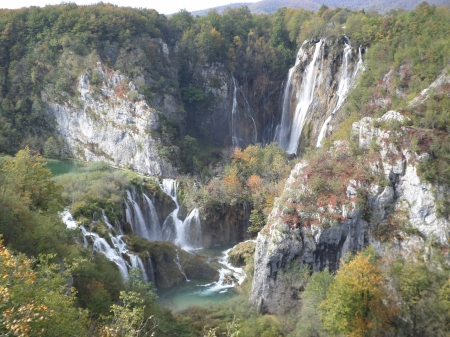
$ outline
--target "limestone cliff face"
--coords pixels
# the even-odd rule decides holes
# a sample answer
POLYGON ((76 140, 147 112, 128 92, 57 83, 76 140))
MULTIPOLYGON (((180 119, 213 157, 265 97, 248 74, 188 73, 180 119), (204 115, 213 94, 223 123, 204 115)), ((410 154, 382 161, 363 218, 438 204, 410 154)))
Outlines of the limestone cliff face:
MULTIPOLYGON (((389 111, 383 117, 376 119, 367 117, 353 124, 352 134, 361 149, 376 148, 379 152, 368 152, 362 157, 363 165, 368 165, 360 171, 369 171, 378 179, 368 179, 366 175, 356 174, 353 178, 347 175, 346 192, 340 197, 341 203, 332 202, 336 196, 328 198, 316 197, 323 202, 308 215, 304 212, 299 214, 296 221, 292 222, 292 205, 303 202, 302 196, 309 193, 313 187, 310 177, 315 168, 311 169, 311 163, 304 161, 296 165, 289 178, 282 196, 278 200, 269 218, 268 226, 258 234, 255 256, 255 270, 250 300, 262 311, 273 313, 281 313, 298 304, 299 292, 303 291, 300 283, 290 280, 290 269, 294 266, 309 265, 312 270, 319 271, 324 269, 335 270, 339 267, 340 260, 349 252, 356 252, 371 244, 382 254, 408 254, 421 250, 430 242, 448 246, 450 220, 439 217, 435 206, 443 188, 423 182, 417 172, 417 164, 426 158, 426 154, 410 150, 411 137, 418 131, 406 125, 406 118, 396 111, 389 111)), ((334 156, 345 161, 346 144, 337 142, 325 156, 334 156)), ((345 173, 353 169, 346 163, 341 161, 345 173)))
POLYGON ((280 99, 282 84, 285 79, 285 73, 276 73, 271 75, 263 71, 250 78, 245 74, 233 73, 222 64, 215 63, 201 65, 194 70, 194 82, 199 84, 205 95, 204 103, 186 107, 189 127, 207 135, 214 144, 221 146, 237 146, 244 147, 259 142, 265 144, 274 141, 274 133, 280 113, 280 99), (233 142, 233 138, 238 140, 233 142))
POLYGON ((175 174, 173 167, 160 157, 157 150, 159 142, 154 135, 159 126, 159 120, 156 110, 148 106, 142 95, 138 94, 135 85, 118 72, 108 69, 100 64, 93 70, 100 83, 95 86, 91 83, 93 74, 86 73, 80 76, 78 85, 79 101, 78 107, 70 100, 63 104, 48 102, 48 113, 55 118, 58 131, 65 141, 69 150, 72 155, 83 160, 92 161, 102 160, 114 166, 129 168, 144 174, 162 176, 171 176, 175 174))

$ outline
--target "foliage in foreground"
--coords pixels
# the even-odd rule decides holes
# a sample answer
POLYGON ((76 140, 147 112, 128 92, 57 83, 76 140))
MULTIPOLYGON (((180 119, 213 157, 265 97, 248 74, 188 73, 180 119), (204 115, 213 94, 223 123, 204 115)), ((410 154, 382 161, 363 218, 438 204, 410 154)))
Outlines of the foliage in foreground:
POLYGON ((114 264, 102 255, 85 249, 74 240, 80 240, 78 230, 68 230, 62 222, 58 213, 61 208, 61 187, 52 180, 51 174, 45 167, 45 161, 37 154, 26 148, 13 157, 4 158, 0 170, 0 233, 2 233, 7 247, 0 245, 0 297, 0 325, 1 333, 16 336, 97 336, 104 332, 107 336, 140 336, 149 335, 153 332, 162 335, 191 336, 192 334, 184 323, 175 319, 169 310, 158 307, 153 289, 150 285, 143 284, 140 273, 134 277, 132 272, 128 283, 124 285, 122 277, 114 264))

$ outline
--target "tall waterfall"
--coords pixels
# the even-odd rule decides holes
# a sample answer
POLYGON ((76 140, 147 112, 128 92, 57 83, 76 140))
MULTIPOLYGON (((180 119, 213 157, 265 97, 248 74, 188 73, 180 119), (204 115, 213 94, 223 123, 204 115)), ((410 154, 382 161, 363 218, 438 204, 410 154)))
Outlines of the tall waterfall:
POLYGON ((282 118, 279 130, 277 133, 277 139, 279 146, 283 148, 289 153, 297 153, 298 143, 305 123, 308 110, 312 101, 318 72, 321 67, 322 63, 318 60, 322 46, 325 40, 321 39, 316 45, 313 57, 311 61, 306 67, 303 72, 302 77, 303 78, 300 89, 297 91, 292 84, 299 64, 306 56, 307 51, 305 46, 307 41, 304 42, 298 53, 295 65, 289 70, 288 79, 284 92, 283 97, 282 118), (291 104, 296 101, 293 117, 291 113, 291 104))
POLYGON ((361 46, 358 51, 359 57, 357 64, 354 71, 351 70, 350 63, 352 48, 350 42, 347 37, 343 37, 345 38, 345 47, 343 53, 343 59, 341 71, 340 75, 338 79, 338 88, 335 95, 338 97, 337 101, 333 109, 330 114, 325 121, 321 129, 317 140, 316 147, 320 147, 323 139, 325 137, 328 125, 334 115, 341 107, 345 100, 350 89, 360 72, 364 70, 363 61, 362 59, 361 46))
POLYGON ((168 216, 164 222, 163 229, 164 239, 167 241, 172 241, 185 250, 189 250, 202 247, 201 223, 198 209, 193 210, 184 221, 180 220, 178 217, 179 210, 180 208, 177 197, 178 189, 178 184, 176 180, 170 179, 163 179, 161 186, 162 190, 176 203, 176 209, 170 214, 168 216))
POLYGON ((232 128, 232 147, 243 147, 247 146, 251 144, 256 144, 258 137, 257 132, 257 128, 254 115, 254 112, 249 103, 246 97, 242 91, 239 87, 236 80, 233 75, 233 78, 232 76, 234 88, 233 93, 233 99, 231 119, 232 128), (238 94, 240 93, 244 103, 243 111, 239 108, 238 99, 238 94))

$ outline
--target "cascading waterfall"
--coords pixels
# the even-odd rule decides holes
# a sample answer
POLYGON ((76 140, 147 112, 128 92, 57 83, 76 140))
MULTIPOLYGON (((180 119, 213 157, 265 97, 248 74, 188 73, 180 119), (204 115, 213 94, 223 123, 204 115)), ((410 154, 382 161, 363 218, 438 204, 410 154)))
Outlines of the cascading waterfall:
POLYGON ((134 188, 133 190, 126 190, 127 196, 125 200, 126 209, 125 213, 126 217, 126 221, 130 223, 134 234, 152 241, 159 241, 163 240, 163 233, 157 213, 152 201, 145 193, 142 193, 142 208, 137 201, 138 199, 137 193, 134 188))
MULTIPOLYGON (((232 127, 232 147, 245 147, 251 143, 256 144, 257 142, 257 129, 253 110, 250 105, 246 97, 242 91, 237 84, 236 79, 232 76, 233 83, 234 85, 233 96, 232 113, 231 117, 232 127), (254 132, 253 135, 253 139, 249 140, 240 135, 239 126, 240 120, 245 117, 250 117, 254 132), (241 117, 240 114, 237 99, 238 92, 240 92, 244 101, 245 105, 245 109, 243 114, 241 117)), ((248 128, 248 124, 246 127, 248 128)))
POLYGON ((176 206, 175 210, 167 216, 166 220, 164 221, 163 228, 164 239, 167 241, 171 241, 178 245, 182 247, 184 243, 179 241, 180 237, 178 234, 182 231, 183 222, 178 218, 179 208, 180 208, 177 197, 178 189, 178 185, 176 180, 172 179, 163 179, 163 180, 160 186, 163 191, 173 200, 176 206))
POLYGON ((129 253, 129 254, 131 265, 133 268, 137 268, 141 270, 142 277, 144 282, 147 283, 149 282, 146 270, 142 261, 140 257, 136 255, 129 253))
POLYGON ((202 239, 201 222, 198 208, 194 208, 191 212, 186 218, 183 223, 182 233, 180 233, 183 237, 181 241, 186 242, 190 249, 202 248, 202 239))
POLYGON ((148 230, 149 234, 149 239, 153 241, 161 241, 162 239, 162 230, 160 224, 160 223, 156 210, 152 201, 144 192, 143 194, 144 199, 147 209, 148 209, 149 221, 149 226, 148 230))
MULTIPOLYGON (((129 253, 126 243, 122 239, 122 235, 116 236, 109 233, 113 247, 111 247, 107 240, 101 237, 96 233, 88 231, 84 226, 80 226, 82 233, 85 248, 89 247, 89 239, 92 243, 93 251, 103 254, 108 259, 116 264, 125 282, 128 278, 129 270, 132 268, 140 268, 144 282, 148 283, 149 279, 147 273, 141 258, 137 255, 129 253), (128 255, 131 265, 124 259, 124 255, 128 255)), ((67 209, 62 217, 63 222, 67 225, 73 225, 75 226, 70 228, 77 228, 78 226, 67 209)), ((104 219, 104 223, 111 229, 113 228, 102 209, 102 214, 104 219)))
POLYGON ((146 222, 145 221, 144 216, 140 207, 135 200, 136 199, 133 195, 135 191, 126 190, 127 198, 125 202, 126 204, 126 221, 130 223, 132 227, 133 233, 138 236, 149 239, 150 236, 147 230, 146 222))
POLYGON ((228 255, 231 249, 231 248, 222 252, 222 256, 217 261, 223 266, 219 270, 219 280, 215 282, 203 285, 207 287, 206 292, 210 293, 213 292, 224 293, 228 291, 228 288, 232 288, 238 285, 242 284, 246 277, 246 274, 242 268, 235 267, 231 265, 228 261, 228 255))
POLYGON ((155 284, 155 270, 152 259, 151 258, 147 258, 146 263, 146 268, 148 279, 148 280, 154 284, 155 284))
POLYGON ((304 42, 298 53, 295 65, 289 70, 288 79, 283 96, 282 119, 277 135, 277 139, 279 146, 285 149, 289 153, 297 153, 298 144, 306 119, 307 112, 312 101, 318 72, 323 62, 317 62, 325 40, 321 39, 316 45, 313 57, 311 61, 306 67, 302 76, 303 80, 300 89, 296 91, 293 84, 295 73, 301 60, 303 59, 306 53, 305 45, 307 41, 304 42), (291 104, 295 97, 296 101, 295 111, 292 119, 291 110, 291 104))
POLYGON ((349 65, 350 63, 351 53, 352 49, 349 41, 347 37, 345 37, 345 47, 343 53, 343 59, 342 68, 340 76, 338 80, 338 88, 336 92, 338 99, 331 113, 327 118, 324 123, 321 129, 317 140, 316 147, 320 147, 322 141, 326 134, 327 129, 330 122, 335 113, 340 109, 345 100, 350 89, 356 78, 360 72, 364 71, 364 67, 362 58, 361 47, 359 47, 359 59, 356 66, 354 71, 352 72, 349 65))
POLYGON ((180 208, 177 197, 178 189, 177 181, 172 179, 162 179, 161 188, 176 204, 176 209, 170 214, 168 216, 164 222, 163 227, 163 236, 166 241, 172 241, 183 249, 190 250, 202 247, 202 241, 201 224, 199 214, 199 210, 195 209, 189 214, 187 218, 183 221, 178 218, 179 208, 180 208))
POLYGON ((109 220, 106 215, 104 210, 102 208, 102 215, 104 223, 108 226, 109 229, 114 230, 114 226, 113 228, 112 224, 110 224, 109 220))
POLYGON ((65 208, 63 212, 60 213, 62 220, 68 229, 73 229, 77 227, 77 223, 76 223, 68 209, 69 208, 65 208))
POLYGON ((105 239, 100 237, 97 233, 90 232, 86 230, 82 225, 81 227, 82 233, 85 240, 85 246, 87 249, 88 243, 87 238, 90 237, 93 241, 93 251, 101 253, 106 256, 107 259, 113 262, 117 265, 122 276, 125 281, 128 277, 128 271, 127 264, 125 260, 116 250, 111 247, 105 239))

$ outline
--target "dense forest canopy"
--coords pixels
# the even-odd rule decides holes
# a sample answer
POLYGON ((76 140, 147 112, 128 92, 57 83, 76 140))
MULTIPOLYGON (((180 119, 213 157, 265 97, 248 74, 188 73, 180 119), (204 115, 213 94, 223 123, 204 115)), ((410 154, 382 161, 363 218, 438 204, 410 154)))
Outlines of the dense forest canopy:
MULTIPOLYGON (((299 9, 281 8, 271 15, 254 15, 245 7, 227 9, 221 15, 213 10, 203 17, 194 17, 184 10, 168 18, 152 10, 121 8, 107 4, 80 6, 73 4, 0 11, 1 44, 0 49, 0 118, 2 122, 0 134, 0 151, 11 154, 28 145, 42 152, 46 140, 53 134, 53 123, 46 116, 46 104, 70 99, 73 105, 78 105, 76 84, 81 73, 92 70, 98 60, 141 83, 139 90, 151 105, 157 95, 168 91, 180 99, 187 111, 202 111, 214 105, 214 97, 204 92, 198 78, 194 74, 197 65, 221 64, 240 81, 250 83, 263 73, 269 78, 277 78, 282 82, 302 42, 306 39, 346 34, 354 45, 371 46, 366 56, 368 65, 360 86, 353 96, 351 110, 364 110, 378 81, 391 69, 407 64, 411 66, 411 80, 404 84, 409 98, 426 87, 437 75, 446 63, 449 48, 447 40, 449 9, 439 8, 423 3, 411 12, 393 10, 386 16, 373 11, 364 12, 323 6, 316 12, 299 9), (152 41, 160 38, 178 51, 171 66, 159 56, 152 41)), ((183 148, 184 133, 177 124, 162 130, 161 138, 168 144, 183 148)), ((201 142, 204 132, 193 126, 186 132, 201 142)))

